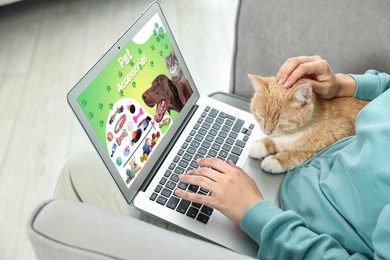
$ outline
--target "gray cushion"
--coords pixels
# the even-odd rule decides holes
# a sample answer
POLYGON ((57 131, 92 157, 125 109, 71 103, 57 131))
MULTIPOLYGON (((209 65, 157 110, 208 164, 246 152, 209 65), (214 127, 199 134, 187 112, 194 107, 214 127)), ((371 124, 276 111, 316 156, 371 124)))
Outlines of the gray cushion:
POLYGON ((233 66, 232 92, 249 98, 254 93, 247 77, 247 72, 266 76, 275 75, 280 67, 287 58, 296 56, 317 54, 329 61, 335 72, 352 73, 362 73, 368 69, 376 69, 382 71, 390 72, 390 17, 388 13, 390 9, 390 1, 386 0, 371 1, 361 0, 260 0, 241 0, 239 6, 236 30, 235 60, 233 66))
POLYGON ((182 258, 189 259, 252 259, 211 243, 175 233, 127 216, 121 215, 93 206, 77 202, 56 200, 43 203, 32 215, 28 225, 28 234, 38 259, 178 259, 182 258))

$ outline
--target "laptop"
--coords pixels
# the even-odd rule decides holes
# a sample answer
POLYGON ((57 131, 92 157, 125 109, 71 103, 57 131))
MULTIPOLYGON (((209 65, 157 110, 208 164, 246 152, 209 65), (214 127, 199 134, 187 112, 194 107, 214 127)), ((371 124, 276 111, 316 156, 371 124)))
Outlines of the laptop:
POLYGON ((283 177, 263 173, 258 160, 249 159, 249 145, 263 135, 252 115, 244 111, 206 96, 200 96, 161 9, 157 2, 153 2, 147 9, 121 37, 68 93, 68 102, 108 169, 114 180, 129 204, 133 203, 137 209, 188 230, 218 244, 244 254, 256 256, 259 246, 234 223, 218 211, 207 206, 182 200, 174 195, 174 189, 184 189, 207 196, 209 191, 200 187, 180 183, 178 176, 198 167, 195 160, 201 157, 217 157, 224 161, 231 160, 251 175, 259 186, 265 198, 277 204, 279 187, 283 177))

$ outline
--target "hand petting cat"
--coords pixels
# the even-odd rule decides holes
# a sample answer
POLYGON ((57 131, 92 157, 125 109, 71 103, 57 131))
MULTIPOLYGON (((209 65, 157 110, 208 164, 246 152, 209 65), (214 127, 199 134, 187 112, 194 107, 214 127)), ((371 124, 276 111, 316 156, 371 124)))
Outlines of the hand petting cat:
POLYGON ((300 165, 322 150, 341 139, 355 134, 355 121, 358 113, 368 102, 359 100, 352 97, 356 89, 355 81, 350 76, 342 74, 334 74, 329 64, 318 56, 298 57, 288 59, 281 67, 276 77, 264 77, 253 75, 248 75, 254 87, 255 93, 251 102, 251 109, 254 116, 265 136, 252 144, 250 152, 251 157, 262 160, 261 166, 265 171, 276 174, 288 171, 300 165))
POLYGON ((315 92, 322 98, 329 99, 336 97, 349 97, 353 96, 356 90, 356 84, 353 78, 347 75, 339 73, 338 74, 334 74, 328 62, 319 56, 302 56, 290 58, 281 66, 276 76, 278 83, 286 88, 291 88, 296 82, 310 84, 315 92))

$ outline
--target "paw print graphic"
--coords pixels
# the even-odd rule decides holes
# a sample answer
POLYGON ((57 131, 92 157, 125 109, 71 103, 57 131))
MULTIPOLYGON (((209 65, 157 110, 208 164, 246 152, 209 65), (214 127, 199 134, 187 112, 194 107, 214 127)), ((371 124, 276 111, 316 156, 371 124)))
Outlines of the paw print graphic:
POLYGON ((166 49, 168 49, 169 48, 168 44, 165 44, 164 47, 166 49))
POLYGON ((106 86, 106 91, 109 92, 111 91, 111 86, 109 85, 106 86))
POLYGON ((154 67, 154 61, 151 61, 150 64, 151 67, 154 67))
POLYGON ((99 122, 100 127, 104 127, 104 122, 105 121, 101 120, 99 122))
POLYGON ((153 45, 151 45, 151 50, 154 51, 155 50, 155 46, 153 45))
POLYGON ((124 95, 124 93, 122 89, 119 93, 120 97, 123 97, 124 95))
POLYGON ((155 23, 155 28, 153 30, 153 35, 156 36, 156 41, 159 42, 160 42, 161 39, 164 39, 164 31, 163 27, 160 27, 158 23, 155 23))
POLYGON ((103 108, 103 103, 99 103, 98 106, 98 107, 101 111, 103 108))
POLYGON ((136 88, 136 82, 134 80, 132 83, 132 87, 135 88, 136 88))
POLYGON ((140 47, 138 50, 138 54, 142 54, 142 49, 140 47))
POLYGON ((114 106, 114 104, 113 103, 109 103, 108 107, 109 107, 110 110, 112 110, 114 106))
POLYGON ((123 75, 122 71, 118 71, 118 76, 120 79, 123 75))
POLYGON ((130 61, 130 66, 133 67, 134 66, 134 62, 132 61, 130 61))
POLYGON ((91 119, 94 117, 94 114, 91 112, 88 113, 88 118, 91 119))
POLYGON ((163 55, 163 51, 160 51, 159 54, 162 58, 163 55))
POLYGON ((81 103, 84 108, 87 104, 87 102, 84 98, 81 102, 81 103))

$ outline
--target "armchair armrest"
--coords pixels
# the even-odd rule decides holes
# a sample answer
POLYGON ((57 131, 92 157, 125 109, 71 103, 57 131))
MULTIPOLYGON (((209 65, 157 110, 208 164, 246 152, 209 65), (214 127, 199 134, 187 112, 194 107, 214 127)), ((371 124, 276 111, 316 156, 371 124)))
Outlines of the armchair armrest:
POLYGON ((250 259, 232 251, 208 242, 186 236, 163 229, 137 219, 115 213, 93 206, 77 202, 56 200, 52 200, 40 205, 32 215, 28 224, 28 235, 38 259, 156 259, 175 259, 184 257, 188 259, 250 259))

